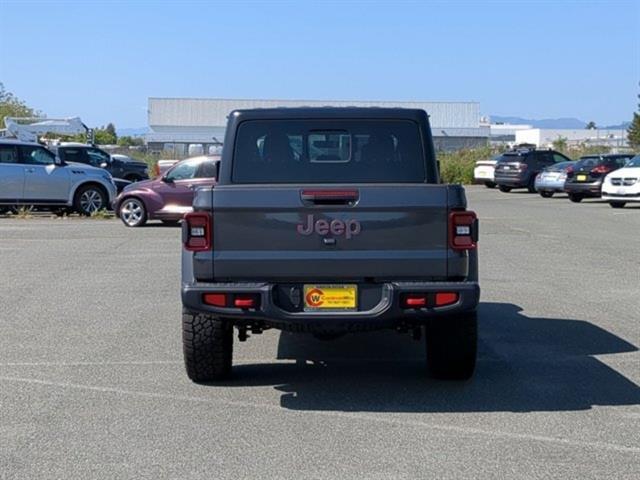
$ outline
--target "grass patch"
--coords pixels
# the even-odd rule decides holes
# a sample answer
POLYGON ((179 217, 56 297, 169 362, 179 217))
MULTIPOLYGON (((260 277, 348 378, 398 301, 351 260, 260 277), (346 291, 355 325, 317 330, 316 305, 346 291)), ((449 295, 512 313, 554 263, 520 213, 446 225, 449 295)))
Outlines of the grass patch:
POLYGON ((14 210, 14 214, 16 218, 24 219, 28 219, 33 217, 32 213, 33 211, 33 207, 27 206, 22 206, 14 210))
POLYGON ((101 209, 91 213, 89 218, 101 220, 113 218, 113 214, 108 211, 105 209, 101 209))

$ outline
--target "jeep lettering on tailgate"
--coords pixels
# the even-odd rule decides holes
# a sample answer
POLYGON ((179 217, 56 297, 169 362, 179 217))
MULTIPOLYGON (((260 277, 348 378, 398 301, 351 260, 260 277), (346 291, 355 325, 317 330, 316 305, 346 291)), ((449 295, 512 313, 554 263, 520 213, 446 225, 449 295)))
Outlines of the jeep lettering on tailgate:
POLYGON ((321 236, 325 236, 329 234, 336 236, 344 235, 346 239, 350 239, 354 236, 358 235, 361 231, 361 225, 358 220, 352 219, 344 221, 337 219, 335 219, 330 222, 324 219, 319 219, 314 222, 314 214, 307 214, 306 224, 297 224, 297 232, 302 235, 308 236, 315 232, 317 234, 321 236))

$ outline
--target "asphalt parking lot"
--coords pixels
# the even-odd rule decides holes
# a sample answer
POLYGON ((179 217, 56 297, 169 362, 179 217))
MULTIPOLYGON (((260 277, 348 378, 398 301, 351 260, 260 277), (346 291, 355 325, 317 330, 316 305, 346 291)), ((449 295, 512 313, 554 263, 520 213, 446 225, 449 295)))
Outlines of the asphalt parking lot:
POLYGON ((467 198, 481 219, 480 266, 482 292, 479 365, 474 380, 462 384, 426 379, 422 344, 392 332, 355 335, 328 342, 271 331, 235 345, 235 379, 224 385, 199 386, 188 381, 182 364, 179 285, 179 229, 159 226, 127 230, 118 220, 0 218, 0 326, 0 478, 452 478, 639 478, 640 460, 640 207, 615 210, 597 200, 574 204, 562 197, 547 199, 524 193, 506 193, 470 186, 467 198))

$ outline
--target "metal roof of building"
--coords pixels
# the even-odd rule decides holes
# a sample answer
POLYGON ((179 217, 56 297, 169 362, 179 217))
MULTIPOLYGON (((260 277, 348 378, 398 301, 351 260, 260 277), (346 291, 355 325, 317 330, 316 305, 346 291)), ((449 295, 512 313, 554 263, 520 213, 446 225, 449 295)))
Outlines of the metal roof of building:
POLYGON ((423 102, 377 101, 292 100, 230 99, 200 98, 158 98, 152 97, 148 99, 149 105, 148 112, 149 126, 153 129, 164 126, 217 127, 226 127, 227 116, 232 110, 240 109, 290 107, 321 107, 325 106, 348 107, 386 107, 417 108, 425 110, 430 116, 431 125, 435 129, 453 128, 458 129, 480 129, 480 108, 478 102, 423 102))

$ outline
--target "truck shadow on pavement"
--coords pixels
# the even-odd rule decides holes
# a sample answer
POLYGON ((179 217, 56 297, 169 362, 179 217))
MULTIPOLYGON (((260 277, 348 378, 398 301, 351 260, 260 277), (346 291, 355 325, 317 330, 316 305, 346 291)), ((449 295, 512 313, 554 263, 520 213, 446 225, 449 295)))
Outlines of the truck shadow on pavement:
POLYGON ((294 359, 297 363, 276 365, 240 365, 235 367, 236 379, 234 385, 273 385, 282 392, 281 407, 295 410, 369 411, 390 412, 564 411, 589 409, 597 405, 640 405, 640 387, 592 355, 637 352, 637 347, 587 321, 526 317, 517 305, 500 303, 482 303, 479 308, 480 329, 479 360, 475 376, 467 382, 451 382, 432 380, 426 375, 424 341, 417 342, 394 332, 380 332, 345 336, 333 342, 324 342, 307 335, 281 333, 278 348, 278 359, 294 359))

